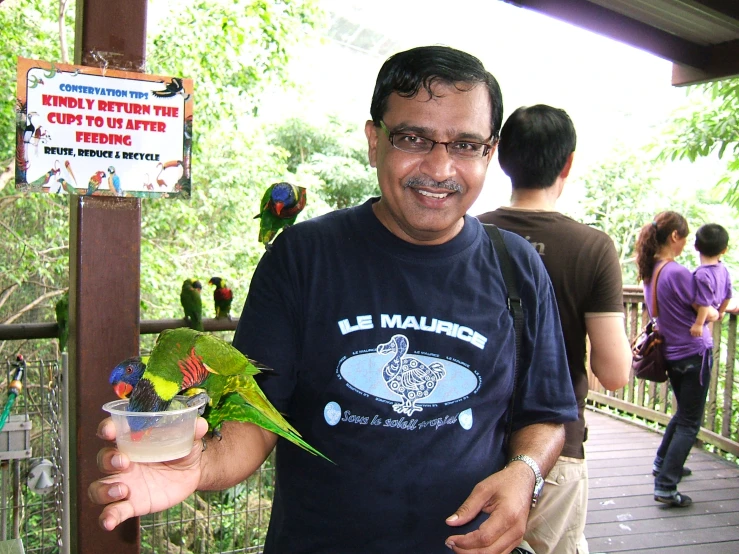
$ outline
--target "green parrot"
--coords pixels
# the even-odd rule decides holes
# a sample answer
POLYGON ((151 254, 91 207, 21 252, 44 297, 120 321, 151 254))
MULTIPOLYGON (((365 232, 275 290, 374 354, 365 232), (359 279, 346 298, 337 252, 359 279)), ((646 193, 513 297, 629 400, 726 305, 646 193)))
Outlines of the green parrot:
POLYGON ((181 304, 183 308, 185 319, 187 320, 189 327, 197 331, 203 331, 202 314, 202 300, 201 296, 202 284, 197 279, 186 279, 183 283, 180 296, 181 304))
POLYGON ((67 290, 56 303, 55 308, 55 314, 58 327, 59 352, 64 352, 68 341, 69 325, 69 291, 67 290))
MULTIPOLYGON (((204 415, 212 432, 217 436, 223 422, 232 420, 251 422, 277 434, 313 454, 329 459, 303 440, 300 435, 269 402, 253 378, 262 369, 269 369, 245 357, 241 352, 221 339, 209 334, 198 332, 188 328, 177 328, 161 332, 147 362, 137 357, 124 360, 113 369, 109 380, 118 396, 122 398, 130 397, 128 410, 136 412, 166 411, 175 396, 181 394, 192 396, 203 392, 207 394, 209 399, 204 415)), ((145 423, 137 424, 132 420, 131 425, 132 433, 144 433, 145 423)))
POLYGON ((254 219, 260 219, 260 227, 258 240, 267 247, 281 229, 294 223, 298 215, 306 205, 306 189, 286 182, 272 184, 265 192, 260 203, 260 212, 254 219))

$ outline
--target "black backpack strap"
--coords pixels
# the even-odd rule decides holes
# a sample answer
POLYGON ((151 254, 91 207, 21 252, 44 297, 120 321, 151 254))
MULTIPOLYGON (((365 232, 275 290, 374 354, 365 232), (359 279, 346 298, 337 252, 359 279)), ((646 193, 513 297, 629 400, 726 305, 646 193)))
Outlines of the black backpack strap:
POLYGON ((499 262, 507 293, 507 306, 512 315, 515 338, 515 354, 513 387, 506 426, 505 444, 507 448, 512 433, 513 413, 514 404, 518 383, 518 375, 521 356, 521 348, 524 319, 523 309, 512 264, 508 250, 498 227, 491 224, 482 224, 492 241, 493 248, 499 262))

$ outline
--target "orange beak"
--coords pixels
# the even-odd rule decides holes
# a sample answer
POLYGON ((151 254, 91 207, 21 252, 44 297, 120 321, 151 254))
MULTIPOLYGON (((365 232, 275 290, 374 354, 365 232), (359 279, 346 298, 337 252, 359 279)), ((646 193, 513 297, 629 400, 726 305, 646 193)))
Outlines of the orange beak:
POLYGON ((283 202, 275 202, 274 205, 276 214, 279 215, 280 215, 282 208, 283 210, 284 204, 283 202))
POLYGON ((127 383, 123 382, 119 382, 114 385, 113 389, 115 393, 120 399, 124 399, 128 398, 132 391, 133 387, 127 383))

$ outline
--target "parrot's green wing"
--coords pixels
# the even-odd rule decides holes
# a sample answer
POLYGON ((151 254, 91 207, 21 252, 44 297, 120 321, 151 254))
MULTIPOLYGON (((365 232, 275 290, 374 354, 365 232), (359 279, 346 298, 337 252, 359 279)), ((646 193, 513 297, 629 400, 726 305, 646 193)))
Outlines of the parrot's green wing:
POLYGON ((286 226, 287 222, 273 214, 269 209, 262 211, 261 215, 260 226, 258 237, 260 243, 267 244, 273 240, 279 230, 286 226))
POLYGON ((206 333, 193 333, 195 353, 203 360, 209 371, 219 375, 228 376, 242 375, 247 376, 254 375, 267 368, 249 359, 237 349, 221 339, 206 333))
POLYGON ((265 192, 262 197, 260 204, 260 213, 255 216, 255 220, 257 218, 263 217, 264 213, 267 209, 271 198, 272 191, 275 187, 275 183, 267 188, 265 192))
POLYGON ((205 415, 211 430, 219 428, 224 421, 231 420, 252 422, 279 435, 312 453, 326 458, 304 441, 296 429, 291 426, 269 401, 256 383, 253 376, 266 368, 244 356, 240 351, 221 339, 209 334, 195 331, 188 327, 161 331, 141 381, 152 383, 151 387, 162 399, 169 400, 177 393, 188 394, 206 392, 210 399, 205 415))
POLYGON ((327 457, 304 441, 296 431, 287 431, 267 417, 258 409, 251 405, 238 393, 230 393, 222 397, 218 405, 209 409, 205 415, 211 429, 219 429, 224 421, 240 421, 253 423, 280 436, 313 454, 321 457, 331 462, 327 457))

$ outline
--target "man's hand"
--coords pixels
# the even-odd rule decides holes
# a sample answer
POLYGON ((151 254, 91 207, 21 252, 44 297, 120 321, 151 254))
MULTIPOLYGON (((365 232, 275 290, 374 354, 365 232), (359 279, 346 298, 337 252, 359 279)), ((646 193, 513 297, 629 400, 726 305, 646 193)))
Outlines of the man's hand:
MULTIPOLYGON (((98 466, 101 472, 109 475, 90 484, 88 494, 92 502, 105 506, 99 518, 100 525, 107 530, 112 530, 121 523, 130 518, 164 510, 176 505, 185 499, 197 489, 201 474, 202 438, 207 431, 207 422, 199 417, 196 424, 195 440, 191 453, 181 459, 159 463, 131 463, 127 456, 113 447, 107 447, 100 450, 97 457, 98 466)), ((106 440, 115 440, 115 429, 111 419, 107 417, 98 427, 98 436, 106 440)))
POLYGON ((701 337, 703 333, 703 325, 697 324, 693 324, 690 329, 690 332, 691 336, 696 337, 701 337))
POLYGON ((464 535, 453 535, 447 538, 446 545, 454 552, 460 554, 507 554, 521 542, 524 534, 535 482, 533 473, 529 467, 522 463, 514 463, 477 484, 470 495, 455 513, 445 521, 451 526, 464 525, 473 519, 482 511, 491 515, 477 530, 464 535))

